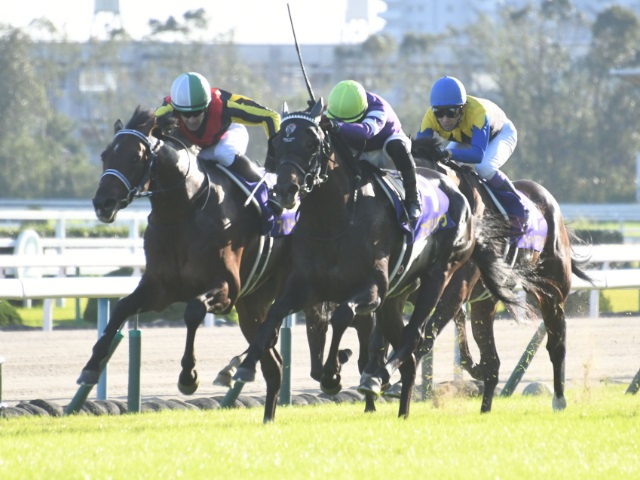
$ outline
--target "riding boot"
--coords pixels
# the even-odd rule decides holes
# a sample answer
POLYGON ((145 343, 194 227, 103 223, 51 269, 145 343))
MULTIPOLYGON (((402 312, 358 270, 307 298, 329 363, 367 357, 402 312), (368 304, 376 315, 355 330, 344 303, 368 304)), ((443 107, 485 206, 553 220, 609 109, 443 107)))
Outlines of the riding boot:
POLYGON ((260 181, 262 177, 260 173, 256 169, 256 164, 250 160, 247 156, 240 154, 236 154, 235 158, 233 162, 228 168, 230 170, 234 173, 240 176, 249 182, 256 182, 260 181))
POLYGON ((386 146, 387 154, 390 156, 401 175, 405 192, 405 198, 404 203, 407 214, 407 219, 412 225, 416 223, 422 213, 417 190, 416 179, 415 162, 405 143, 398 139, 395 139, 388 142, 386 146))
POLYGON ((404 202, 409 222, 413 225, 418 220, 422 213, 418 195, 415 169, 408 169, 400 172, 401 174, 405 191, 405 198, 404 202))
POLYGON ((498 170, 494 176, 486 183, 494 193, 512 222, 515 231, 519 234, 525 233, 527 228, 528 210, 516 190, 514 185, 504 173, 498 170))

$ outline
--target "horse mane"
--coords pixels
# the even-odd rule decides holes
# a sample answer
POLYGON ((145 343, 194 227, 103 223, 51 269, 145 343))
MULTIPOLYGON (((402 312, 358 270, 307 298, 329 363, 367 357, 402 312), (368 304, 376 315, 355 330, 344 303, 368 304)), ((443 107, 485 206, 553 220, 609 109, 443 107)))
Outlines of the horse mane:
POLYGON ((145 109, 138 105, 135 110, 130 120, 126 124, 125 128, 138 130, 146 126, 151 122, 155 122, 154 110, 149 109, 145 109))

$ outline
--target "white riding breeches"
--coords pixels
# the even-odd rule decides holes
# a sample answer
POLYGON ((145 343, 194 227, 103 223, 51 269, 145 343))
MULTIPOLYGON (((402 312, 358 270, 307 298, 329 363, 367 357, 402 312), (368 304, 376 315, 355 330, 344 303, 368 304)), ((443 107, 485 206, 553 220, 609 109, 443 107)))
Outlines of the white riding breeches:
MULTIPOLYGON (((477 164, 472 164, 479 176, 486 180, 490 180, 495 174, 507 161, 513 153, 517 144, 517 131, 513 123, 508 119, 504 124, 500 132, 489 142, 482 161, 477 164)), ((468 148, 468 145, 450 142, 447 148, 468 148)))
POLYGON ((230 166, 234 161, 237 154, 245 155, 248 146, 249 138, 248 131, 244 125, 235 123, 231 123, 228 129, 218 142, 214 145, 201 150, 198 157, 204 160, 208 160, 215 161, 226 167, 230 166))
MULTIPOLYGON (((386 148, 388 143, 393 140, 401 140, 409 152, 411 151, 411 139, 403 132, 397 132, 386 139, 382 149, 379 150, 369 151, 362 154, 362 158, 368 161, 379 168, 395 170, 396 168, 392 158, 389 155, 386 148)), ((355 155, 359 153, 356 149, 351 149, 352 153, 355 155)))

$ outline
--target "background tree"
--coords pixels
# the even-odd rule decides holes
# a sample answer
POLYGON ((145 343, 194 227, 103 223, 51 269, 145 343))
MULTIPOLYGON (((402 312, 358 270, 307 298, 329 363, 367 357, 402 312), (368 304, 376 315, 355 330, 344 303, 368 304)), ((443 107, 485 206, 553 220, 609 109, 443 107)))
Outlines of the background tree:
POLYGON ((4 169, 0 179, 0 196, 7 198, 86 197, 90 194, 97 172, 86 160, 86 153, 78 139, 74 137, 75 127, 69 119, 54 112, 47 94, 47 84, 50 79, 40 73, 32 54, 30 38, 19 29, 5 28, 0 31, 0 88, 4 93, 0 98, 0 107, 4 113, 0 119, 0 163, 4 169))

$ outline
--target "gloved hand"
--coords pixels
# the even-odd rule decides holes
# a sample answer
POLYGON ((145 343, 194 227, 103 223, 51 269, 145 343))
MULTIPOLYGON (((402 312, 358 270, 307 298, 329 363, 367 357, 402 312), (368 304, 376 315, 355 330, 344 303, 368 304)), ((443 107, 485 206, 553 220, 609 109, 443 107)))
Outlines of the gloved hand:
POLYGON ((446 164, 451 158, 451 154, 450 150, 446 149, 438 149, 436 152, 435 156, 435 160, 442 163, 446 164))
POLYGON ((319 125, 326 132, 336 132, 338 131, 340 127, 339 123, 335 120, 329 118, 325 115, 322 115, 319 125))

